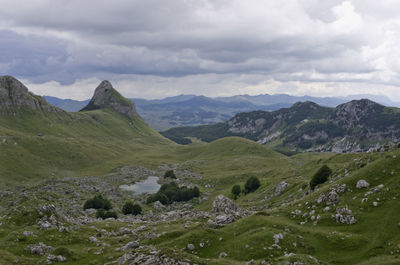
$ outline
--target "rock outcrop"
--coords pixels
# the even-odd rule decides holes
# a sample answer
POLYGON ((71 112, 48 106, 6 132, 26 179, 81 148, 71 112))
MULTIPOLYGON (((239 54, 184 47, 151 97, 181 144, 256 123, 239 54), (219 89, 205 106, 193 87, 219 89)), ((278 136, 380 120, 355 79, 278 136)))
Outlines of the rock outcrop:
POLYGON ((109 81, 106 80, 101 82, 99 86, 96 89, 93 96, 88 105, 84 107, 81 111, 87 111, 104 108, 110 108, 117 112, 122 114, 130 118, 138 116, 134 102, 122 96, 118 91, 114 89, 112 85, 109 81))
POLYGON ((337 208, 336 210, 336 214, 331 217, 336 220, 337 223, 342 224, 353 224, 357 222, 357 221, 354 216, 352 210, 346 207, 342 208, 337 208))
POLYGON ((234 214, 236 214, 239 209, 239 207, 231 200, 223 195, 218 195, 213 202, 212 208, 212 212, 215 213, 234 214))
POLYGON ((215 224, 218 225, 225 225, 234 222, 236 219, 241 217, 240 208, 231 200, 223 195, 218 195, 213 202, 212 209, 212 213, 216 214, 215 220, 215 224))
POLYGON ((54 250, 54 248, 50 246, 45 245, 45 244, 41 242, 38 244, 31 244, 26 247, 26 250, 30 252, 32 254, 41 255, 45 255, 45 254, 50 252, 54 250))
POLYGON ((29 110, 50 112, 63 113, 67 113, 63 110, 58 108, 47 103, 45 99, 30 92, 29 92, 27 87, 14 77, 10 76, 0 76, 0 114, 17 114, 24 110, 29 110))
POLYGON ((281 195, 285 189, 290 185, 284 181, 282 182, 280 182, 277 186, 275 190, 274 195, 277 196, 281 195))

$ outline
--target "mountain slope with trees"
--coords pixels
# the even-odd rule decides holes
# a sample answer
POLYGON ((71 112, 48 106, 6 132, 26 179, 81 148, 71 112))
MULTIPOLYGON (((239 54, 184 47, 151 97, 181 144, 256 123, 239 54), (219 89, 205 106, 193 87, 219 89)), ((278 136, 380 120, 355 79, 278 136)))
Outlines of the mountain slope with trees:
POLYGON ((186 137, 194 137, 206 142, 229 136, 239 136, 289 152, 306 151, 330 151, 334 152, 365 151, 387 144, 399 142, 400 136, 400 109, 387 107, 366 99, 354 100, 340 105, 335 108, 322 107, 312 102, 299 102, 290 107, 271 112, 257 111, 237 114, 227 122, 193 127, 179 127, 170 129, 161 133, 177 143, 186 144, 192 142, 186 137))

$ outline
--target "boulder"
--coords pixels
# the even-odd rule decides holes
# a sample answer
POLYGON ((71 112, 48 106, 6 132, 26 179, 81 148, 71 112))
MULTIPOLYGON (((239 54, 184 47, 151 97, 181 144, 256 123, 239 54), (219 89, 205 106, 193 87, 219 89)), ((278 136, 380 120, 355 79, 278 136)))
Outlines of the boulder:
POLYGON ((239 207, 231 200, 223 195, 218 195, 213 202, 212 208, 212 212, 215 213, 235 214, 236 214, 239 209, 239 207))
POLYGON ((96 237, 92 236, 90 238, 89 236, 89 241, 93 243, 97 244, 101 243, 100 240, 99 241, 96 237))
POLYGON ((45 244, 41 242, 38 244, 31 244, 26 247, 26 250, 30 252, 31 254, 44 255, 54 250, 54 248, 50 246, 45 245, 45 244))
POLYGON ((196 247, 192 244, 188 244, 187 247, 187 249, 193 251, 195 248, 196 247))
POLYGON ((370 184, 365 180, 362 179, 358 181, 356 185, 356 188, 360 189, 362 188, 366 188, 370 186, 370 184))
POLYGON ((283 236, 280 232, 279 234, 277 234, 273 235, 274 243, 277 244, 278 244, 281 239, 282 241, 284 237, 283 236))
POLYGON ((283 181, 284 182, 280 182, 277 186, 275 190, 274 195, 277 196, 281 195, 284 190, 289 186, 289 184, 283 181))
POLYGON ((28 237, 28 236, 32 236, 33 234, 33 232, 29 231, 24 231, 23 234, 23 236, 28 237))
POLYGON ((53 227, 51 223, 47 221, 41 221, 41 220, 37 223, 40 225, 40 229, 44 230, 49 229, 53 227))
POLYGON ((327 194, 326 202, 326 206, 327 205, 337 204, 339 201, 339 196, 336 191, 332 190, 327 194))
POLYGON ((47 256, 46 263, 48 264, 52 264, 54 262, 63 262, 67 260, 64 256, 58 255, 58 256, 51 254, 47 256))
POLYGON ((219 225, 223 225, 231 223, 235 221, 235 220, 234 216, 230 215, 228 215, 222 214, 224 215, 220 215, 216 216, 215 221, 215 223, 219 225))
POLYGON ((122 227, 119 229, 119 234, 123 235, 128 234, 132 234, 132 230, 128 228, 122 227))
POLYGON ((336 220, 337 223, 344 224, 353 224, 357 222, 357 221, 353 215, 352 210, 346 207, 342 208, 337 208, 336 211, 336 215, 331 216, 336 220))
POLYGON ((132 242, 128 242, 124 247, 123 245, 122 250, 126 251, 129 250, 138 248, 140 245, 138 241, 130 241, 132 242))

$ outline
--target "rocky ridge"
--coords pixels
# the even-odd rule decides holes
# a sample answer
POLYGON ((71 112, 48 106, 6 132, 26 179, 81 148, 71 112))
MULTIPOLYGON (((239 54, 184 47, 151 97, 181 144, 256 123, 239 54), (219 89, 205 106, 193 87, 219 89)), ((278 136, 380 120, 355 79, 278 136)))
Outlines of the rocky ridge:
POLYGON ((0 76, 0 114, 17 114, 24 110, 28 110, 49 112, 62 113, 67 113, 63 110, 58 108, 47 103, 45 99, 30 92, 29 92, 27 87, 14 77, 10 76, 0 76))
POLYGON ((119 92, 115 90, 110 82, 104 79, 95 90, 94 94, 88 105, 84 107, 81 111, 88 111, 103 108, 110 108, 130 118, 133 118, 138 116, 136 109, 135 103, 128 99, 123 97, 119 92))
POLYGON ((343 152, 359 152, 371 150, 379 150, 382 146, 397 143, 400 139, 400 111, 395 108, 390 108, 366 99, 354 100, 340 105, 335 108, 322 107, 312 102, 299 102, 290 107, 271 112, 263 111, 257 111, 237 114, 227 122, 208 126, 173 128, 162 134, 174 140, 189 136, 198 138, 204 141, 211 141, 228 136, 241 136, 256 141, 261 144, 268 144, 275 147, 279 150, 285 150, 289 152, 309 151, 342 153, 343 152))

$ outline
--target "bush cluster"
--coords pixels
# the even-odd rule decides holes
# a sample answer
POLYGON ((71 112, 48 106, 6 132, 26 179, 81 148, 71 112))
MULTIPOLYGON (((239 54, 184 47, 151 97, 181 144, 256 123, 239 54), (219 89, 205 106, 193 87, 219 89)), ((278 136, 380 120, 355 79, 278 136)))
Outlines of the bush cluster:
POLYGON ((112 210, 112 206, 109 200, 105 198, 101 195, 96 195, 92 198, 87 200, 84 205, 83 208, 84 210, 92 208, 97 210, 96 214, 96 218, 100 218, 104 219, 111 218, 117 218, 117 214, 113 211, 110 211, 111 208, 112 210))
POLYGON ((101 208, 99 209, 97 209, 96 214, 96 218, 103 218, 101 219, 113 218, 117 219, 118 218, 117 214, 113 211, 107 211, 101 208))
POLYGON ((244 189, 244 193, 246 194, 254 191, 258 189, 260 186, 261 185, 259 179, 256 177, 252 176, 246 181, 244 189))
POLYGON ((151 203, 156 201, 160 201, 163 205, 166 205, 176 201, 178 202, 181 201, 188 201, 195 197, 199 197, 200 196, 200 192, 198 188, 198 187, 191 188, 185 187, 180 187, 174 182, 172 182, 167 184, 163 184, 160 188, 158 192, 152 195, 147 199, 147 203, 151 203))
POLYGON ((110 201, 105 198, 104 199, 102 195, 97 195, 92 198, 93 199, 88 199, 85 203, 83 208, 84 210, 92 208, 95 209, 99 209, 110 210, 112 207, 110 201))
POLYGON ((164 178, 169 178, 176 179, 176 176, 173 170, 167 170, 164 174, 164 178))
POLYGON ((323 183, 327 181, 332 172, 330 168, 326 165, 324 165, 315 173, 310 182, 310 188, 313 190, 318 185, 323 183))
POLYGON ((241 188, 240 185, 237 185, 237 184, 233 186, 231 192, 234 196, 235 201, 236 199, 240 194, 241 192, 241 188))
POLYGON ((240 186, 241 185, 236 184, 232 187, 231 192, 233 195, 235 200, 242 192, 245 194, 247 194, 256 190, 261 186, 260 182, 258 178, 254 176, 253 176, 249 178, 248 178, 246 182, 243 191, 240 186))
POLYGON ((140 205, 136 204, 132 204, 134 203, 129 201, 125 203, 122 208, 122 213, 125 215, 129 214, 136 215, 140 214, 142 213, 142 209, 140 205))

